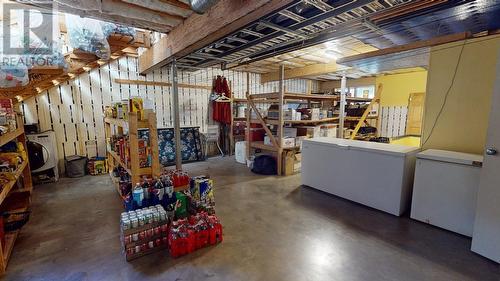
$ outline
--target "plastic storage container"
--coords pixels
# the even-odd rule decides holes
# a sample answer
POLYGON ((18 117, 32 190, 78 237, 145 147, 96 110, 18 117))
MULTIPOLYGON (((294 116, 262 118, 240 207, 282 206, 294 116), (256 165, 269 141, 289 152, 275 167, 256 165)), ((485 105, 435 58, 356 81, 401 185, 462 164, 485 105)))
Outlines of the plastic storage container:
POLYGON ((79 177, 83 177, 85 174, 87 162, 87 158, 83 156, 73 155, 74 156, 69 156, 65 158, 65 166, 66 174, 67 176, 72 178, 79 177))

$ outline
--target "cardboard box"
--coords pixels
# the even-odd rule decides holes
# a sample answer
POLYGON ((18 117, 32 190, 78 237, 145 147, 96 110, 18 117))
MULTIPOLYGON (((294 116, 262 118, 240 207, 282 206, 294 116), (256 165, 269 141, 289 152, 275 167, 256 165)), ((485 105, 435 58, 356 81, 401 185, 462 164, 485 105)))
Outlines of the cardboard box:
POLYGON ((301 155, 300 153, 296 153, 295 155, 294 168, 294 173, 297 173, 301 171, 301 155))
POLYGON ((286 176, 295 174, 294 173, 295 153, 294 151, 293 151, 287 151, 284 156, 283 159, 283 174, 286 176))
POLYGON ((283 136, 286 137, 295 138, 297 135, 297 128, 293 127, 284 127, 283 130, 283 136))
POLYGON ((300 150, 302 150, 302 144, 303 140, 307 138, 306 136, 299 136, 301 137, 296 137, 295 140, 295 144, 298 148, 299 147, 300 150))
POLYGON ((337 124, 324 124, 320 125, 320 135, 324 137, 337 137, 337 124))
POLYGON ((143 99, 139 97, 134 97, 129 99, 129 105, 128 105, 130 112, 136 112, 139 120, 144 120, 144 110, 143 99))
POLYGON ((311 120, 320 120, 320 109, 318 108, 312 108, 311 111, 311 120))
MULTIPOLYGON (((282 138, 282 148, 294 148, 295 146, 295 138, 291 138, 285 137, 286 138, 282 138)), ((264 144, 267 145, 272 145, 272 143, 269 137, 266 135, 264 138, 264 144)))
POLYGON ((297 136, 305 136, 309 138, 320 137, 321 135, 321 131, 320 126, 299 126, 301 127, 296 127, 297 129, 297 136))

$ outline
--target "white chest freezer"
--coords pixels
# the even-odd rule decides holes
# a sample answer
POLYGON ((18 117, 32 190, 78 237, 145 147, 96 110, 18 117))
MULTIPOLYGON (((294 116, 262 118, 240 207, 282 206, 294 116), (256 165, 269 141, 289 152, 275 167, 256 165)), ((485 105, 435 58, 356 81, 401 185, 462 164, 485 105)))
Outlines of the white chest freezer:
POLYGON ((303 141, 302 158, 302 169, 301 174, 302 184, 390 213, 399 216, 409 208, 413 181, 415 157, 419 149, 414 147, 334 138, 311 138, 303 141))
POLYGON ((417 154, 416 170, 414 184, 411 214, 411 218, 471 237, 472 235, 476 206, 477 192, 479 183, 480 171, 482 164, 483 156, 479 155, 440 150, 427 150, 417 154))

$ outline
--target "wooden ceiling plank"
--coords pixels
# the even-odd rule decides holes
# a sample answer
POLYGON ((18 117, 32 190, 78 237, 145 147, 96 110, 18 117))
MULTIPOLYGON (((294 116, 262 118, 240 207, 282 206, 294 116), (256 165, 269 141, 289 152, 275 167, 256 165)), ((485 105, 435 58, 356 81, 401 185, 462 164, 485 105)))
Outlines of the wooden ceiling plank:
POLYGON ((123 2, 116 0, 103 0, 101 4, 101 13, 109 14, 114 15, 119 15, 126 18, 137 19, 163 25, 175 26, 181 23, 184 19, 184 17, 176 15, 173 15, 153 10, 136 5, 123 2))
MULTIPOLYGON (((299 68, 285 69, 285 79, 289 79, 300 78, 310 76, 315 76, 328 73, 334 72, 346 68, 341 66, 334 62, 324 64, 315 64, 302 67, 299 68)), ((261 76, 261 83, 264 83, 274 81, 279 81, 279 72, 272 72, 270 73, 266 73, 261 76)))
POLYGON ((150 0, 146 1, 142 0, 122 0, 123 2, 135 5, 140 6, 147 9, 175 16, 180 16, 185 19, 193 13, 188 5, 181 2, 173 1, 170 2, 178 3, 182 3, 185 7, 180 7, 167 1, 155 0, 150 0))

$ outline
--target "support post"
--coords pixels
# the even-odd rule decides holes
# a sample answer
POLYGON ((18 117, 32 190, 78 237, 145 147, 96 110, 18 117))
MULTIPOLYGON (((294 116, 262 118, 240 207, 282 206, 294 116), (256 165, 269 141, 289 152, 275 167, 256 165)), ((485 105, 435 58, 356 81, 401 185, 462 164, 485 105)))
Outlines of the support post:
POLYGON ((346 91, 347 87, 346 82, 347 84, 347 79, 345 75, 343 75, 341 81, 341 87, 340 102, 339 121, 339 125, 337 135, 338 138, 344 138, 344 132, 345 116, 346 96, 346 91))
POLYGON ((277 173, 278 175, 282 175, 283 159, 283 152, 282 145, 284 120, 283 119, 283 107, 285 90, 284 85, 285 70, 283 64, 281 64, 280 67, 279 93, 278 101, 279 103, 279 119, 277 131, 277 139, 278 147, 277 154, 278 152, 277 167, 277 173))
POLYGON ((250 74, 251 73, 247 72, 246 79, 247 79, 246 84, 246 92, 245 96, 247 100, 246 123, 245 137, 246 143, 246 159, 250 159, 251 150, 250 139, 251 119, 252 109, 250 105, 250 97, 249 99, 250 91, 250 74))
POLYGON ((177 70, 176 59, 174 58, 172 62, 172 90, 173 96, 174 118, 174 133, 175 141, 176 163, 176 170, 182 170, 182 159, 181 150, 182 148, 180 134, 180 123, 179 102, 178 83, 177 70))

